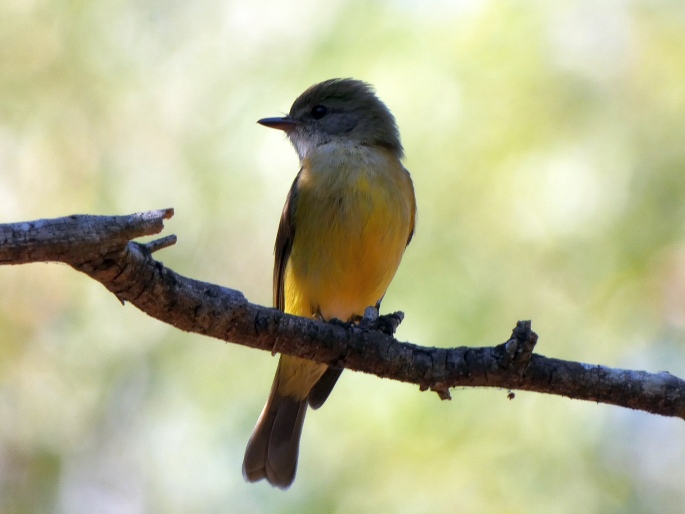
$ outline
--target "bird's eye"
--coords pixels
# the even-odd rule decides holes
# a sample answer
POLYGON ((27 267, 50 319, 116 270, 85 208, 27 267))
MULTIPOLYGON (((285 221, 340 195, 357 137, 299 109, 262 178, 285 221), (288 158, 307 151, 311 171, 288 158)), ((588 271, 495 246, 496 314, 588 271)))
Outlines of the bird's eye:
POLYGON ((322 118, 328 114, 328 108, 322 105, 316 105, 311 109, 311 114, 314 119, 318 120, 322 118))

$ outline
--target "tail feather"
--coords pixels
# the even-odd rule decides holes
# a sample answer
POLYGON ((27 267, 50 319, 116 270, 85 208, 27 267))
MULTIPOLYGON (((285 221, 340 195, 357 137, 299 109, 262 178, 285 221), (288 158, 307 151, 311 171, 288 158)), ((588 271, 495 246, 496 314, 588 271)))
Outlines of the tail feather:
POLYGON ((280 488, 288 488, 292 483, 295 477, 297 466, 300 436, 307 408, 307 399, 299 400, 294 397, 279 395, 273 386, 271 393, 248 443, 243 463, 243 475, 247 481, 254 482, 265 478, 273 485, 280 488))
POLYGON ((316 410, 324 404, 331 392, 343 370, 342 368, 329 367, 314 385, 311 390, 308 396, 308 400, 309 406, 316 410))

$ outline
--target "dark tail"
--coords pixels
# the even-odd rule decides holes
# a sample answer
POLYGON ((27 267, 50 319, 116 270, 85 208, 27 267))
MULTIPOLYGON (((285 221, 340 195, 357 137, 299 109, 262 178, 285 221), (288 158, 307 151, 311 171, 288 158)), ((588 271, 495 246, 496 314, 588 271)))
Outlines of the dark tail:
POLYGON ((276 379, 268 399, 248 443, 243 463, 243 475, 247 481, 252 482, 265 478, 274 486, 285 489, 291 485, 295 477, 297 467, 299 444, 303 424, 307 408, 307 399, 299 400, 292 397, 279 395, 276 391, 276 379))

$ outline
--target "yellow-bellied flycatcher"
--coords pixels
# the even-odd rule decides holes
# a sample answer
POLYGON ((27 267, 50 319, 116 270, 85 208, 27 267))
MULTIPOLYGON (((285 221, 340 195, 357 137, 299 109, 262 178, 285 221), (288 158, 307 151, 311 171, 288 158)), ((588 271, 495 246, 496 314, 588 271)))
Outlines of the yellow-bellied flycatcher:
MULTIPOLYGON (((394 117, 367 83, 351 79, 333 79, 312 86, 297 98, 285 117, 259 119, 260 124, 285 131, 300 157, 301 166, 286 200, 276 238, 273 289, 275 307, 291 314, 328 320, 354 321, 362 317, 366 308, 379 305, 398 267, 406 246, 412 238, 416 214, 414 191, 410 175, 401 162, 403 151, 394 117)), ((324 403, 342 370, 300 358, 281 355, 270 394, 248 444, 243 464, 243 473, 248 482, 265 478, 273 485, 286 489, 293 482, 297 465, 299 442, 307 405, 317 408, 324 403)))

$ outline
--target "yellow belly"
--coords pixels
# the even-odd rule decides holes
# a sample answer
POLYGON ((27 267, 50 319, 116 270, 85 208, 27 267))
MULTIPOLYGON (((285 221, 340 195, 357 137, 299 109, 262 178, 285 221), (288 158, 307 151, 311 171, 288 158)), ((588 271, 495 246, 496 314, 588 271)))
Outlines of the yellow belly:
POLYGON ((291 313, 306 316, 319 314, 325 319, 335 318, 346 320, 362 315, 366 307, 374 305, 382 298, 398 267, 414 223, 414 200, 413 189, 409 175, 396 158, 385 150, 366 147, 331 145, 322 146, 303 161, 303 171, 298 184, 297 199, 293 219, 295 230, 293 244, 284 277, 285 311, 291 313))
MULTIPOLYGON (((383 149, 353 146, 338 146, 331 144, 319 148, 305 158, 299 180, 293 217, 294 233, 293 244, 284 275, 285 312, 302 316, 320 316, 326 319, 335 318, 346 321, 362 315, 367 307, 374 306, 381 300, 395 273, 414 227, 415 207, 413 187, 409 174, 393 154, 383 149)), ((304 359, 282 355, 277 382, 278 393, 302 400, 328 367, 304 359)))

